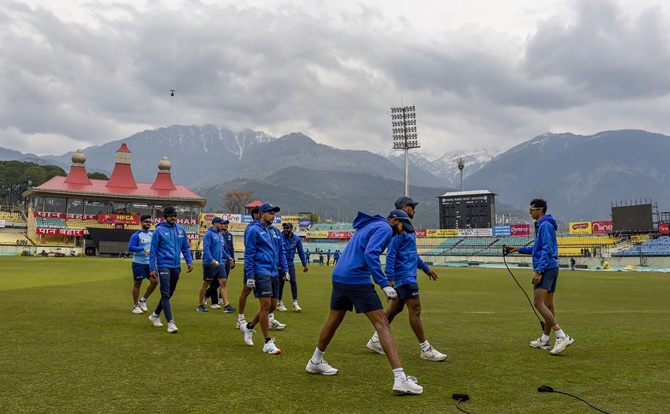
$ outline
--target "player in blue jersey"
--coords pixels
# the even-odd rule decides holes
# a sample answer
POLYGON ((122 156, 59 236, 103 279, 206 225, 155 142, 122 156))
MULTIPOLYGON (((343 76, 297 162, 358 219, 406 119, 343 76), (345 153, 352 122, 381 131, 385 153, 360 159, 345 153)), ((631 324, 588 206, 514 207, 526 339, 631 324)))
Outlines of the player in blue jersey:
POLYGON ((204 235, 203 246, 203 281, 199 293, 199 304, 196 311, 203 312, 208 311, 204 304, 204 295, 206 290, 215 279, 223 290, 227 277, 225 263, 227 262, 232 264, 232 259, 227 253, 224 247, 224 240, 221 231, 223 219, 219 217, 215 217, 212 221, 212 225, 204 235))
MULTIPOLYGON (((302 242, 298 236, 293 233, 293 224, 289 222, 282 224, 283 231, 282 234, 282 242, 286 255, 286 259, 288 267, 289 279, 293 301, 292 309, 296 312, 301 312, 301 308, 298 304, 298 295, 296 275, 295 264, 295 256, 297 252, 303 267, 303 272, 308 272, 308 263, 303 248, 302 242)), ((286 311, 287 309, 282 301, 284 287, 286 280, 281 277, 278 300, 277 310, 282 311, 286 311)))
POLYGON ((134 303, 134 307, 131 313, 138 314, 148 311, 146 301, 155 289, 158 283, 157 276, 150 276, 149 260, 149 256, 151 241, 153 233, 150 229, 152 222, 150 215, 142 215, 140 218, 140 223, 142 230, 135 232, 130 239, 127 250, 133 253, 132 267, 134 282, 132 293, 134 303), (139 299, 139 295, 142 282, 144 279, 148 279, 150 283, 146 290, 144 295, 139 299))
MULTIPOLYGON (((398 314, 402 312, 407 304, 410 325, 419 342, 421 350, 420 357, 425 360, 432 361, 444 361, 448 356, 441 353, 431 346, 425 336, 422 322, 420 317, 421 313, 421 305, 417 280, 417 268, 422 270, 430 280, 437 280, 437 274, 426 265, 418 255, 414 231, 408 231, 393 238, 389 246, 386 259, 386 274, 387 278, 398 294, 398 300, 391 302, 390 306, 386 309, 385 314, 390 324, 398 314)), ((414 217, 417 202, 404 195, 396 201, 395 207, 405 212, 410 218, 414 217)), ((381 354, 384 353, 376 331, 367 344, 367 348, 381 354)))
POLYGON ((155 227, 149 254, 150 275, 154 276, 158 275, 160 286, 161 299, 156 309, 149 317, 153 324, 158 327, 163 326, 159 314, 164 311, 168 326, 167 333, 177 333, 178 329, 174 321, 170 304, 170 300, 176 288, 181 270, 180 252, 187 264, 188 273, 193 271, 193 262, 185 229, 180 225, 176 223, 177 213, 175 208, 171 206, 166 206, 163 211, 164 220, 155 227))
POLYGON ((259 207, 260 221, 252 225, 245 239, 245 257, 244 266, 247 279, 247 286, 253 289, 255 297, 259 299, 260 308, 252 320, 239 328, 244 335, 244 341, 248 346, 253 346, 252 336, 255 332, 253 329, 256 324, 260 324, 265 340, 263 352, 270 354, 280 354, 281 350, 277 348, 273 338, 269 336, 270 320, 269 315, 276 309, 279 286, 279 273, 277 269, 281 269, 282 277, 287 278, 288 268, 286 261, 286 255, 281 240, 281 232, 273 224, 276 212, 280 211, 279 207, 268 204, 264 204, 259 207))
POLYGON ((339 371, 327 363, 322 357, 347 313, 355 308, 357 313, 364 313, 379 334, 380 341, 393 371, 394 377, 393 391, 405 394, 421 394, 424 390, 417 382, 416 378, 406 375, 401 365, 396 346, 387 318, 384 314, 382 304, 370 278, 383 290, 388 300, 397 300, 397 293, 390 285, 382 270, 380 256, 387 247, 393 235, 400 234, 406 231, 414 231, 408 216, 403 210, 393 210, 387 218, 378 215, 372 216, 359 212, 353 224, 356 231, 346 247, 332 273, 332 290, 329 316, 320 334, 317 346, 305 369, 311 374, 336 375, 339 371))

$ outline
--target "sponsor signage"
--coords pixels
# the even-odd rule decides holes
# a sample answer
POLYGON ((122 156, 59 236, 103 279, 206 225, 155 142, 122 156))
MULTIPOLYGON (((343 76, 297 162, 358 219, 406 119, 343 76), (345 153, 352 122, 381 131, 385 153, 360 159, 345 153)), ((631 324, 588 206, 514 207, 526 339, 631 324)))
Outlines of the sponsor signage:
POLYGON ((51 228, 36 228, 36 234, 44 235, 63 236, 68 236, 73 237, 80 236, 84 236, 84 229, 65 229, 55 228, 57 229, 51 228))
POLYGON ((496 226, 493 226, 492 231, 492 235, 495 236, 511 236, 511 229, 510 225, 500 225, 496 226))
POLYGON ((659 234, 667 235, 670 234, 670 225, 667 223, 659 223, 658 228, 659 234))
POLYGON ((0 220, 0 227, 4 228, 5 226, 6 228, 6 221, 4 220, 0 220))
POLYGON ((66 216, 67 219, 88 220, 93 220, 97 221, 98 219, 98 215, 88 214, 68 213, 66 216))
POLYGON ((115 214, 99 214, 98 217, 98 222, 106 224, 131 224, 139 225, 139 215, 115 214))
POLYGON ((457 237, 458 235, 458 229, 427 229, 426 232, 426 237, 430 238, 433 237, 457 237))
MULTIPOLYGON (((242 214, 229 214, 223 213, 217 214, 207 213, 201 215, 201 221, 210 223, 215 217, 219 217, 232 223, 238 223, 242 222, 242 214)), ((198 224, 200 223, 195 223, 198 224)))
POLYGON ((512 237, 529 237, 531 234, 531 229, 530 224, 514 224, 510 225, 510 232, 512 237))
POLYGON ((299 221, 299 227, 304 228, 309 228, 311 224, 311 222, 309 218, 301 218, 299 221))
POLYGON ((415 232, 415 237, 419 237, 421 238, 426 237, 426 230, 424 229, 416 229, 415 232))
POLYGON ((613 232, 612 229, 612 221, 593 221, 592 223, 591 221, 592 234, 608 234, 613 232))
POLYGON ((252 217, 252 215, 248 214, 242 214, 241 217, 241 222, 244 223, 251 223, 253 222, 252 217))
POLYGON ((200 240, 200 234, 196 233, 187 233, 187 238, 189 241, 196 240, 200 240))
POLYGON ((329 231, 328 234, 328 238, 335 239, 349 239, 353 236, 354 232, 355 231, 329 231))
POLYGON ((66 213, 49 212, 45 212, 35 211, 34 213, 34 217, 47 218, 73 219, 84 220, 93 220, 98 221, 98 215, 96 214, 66 213))
POLYGON ((591 234, 592 223, 590 222, 569 222, 569 233, 572 234, 591 234))
POLYGON ((466 237, 491 237, 492 235, 492 229, 490 228, 477 228, 473 229, 459 229, 459 236, 466 237))
POLYGON ((328 231, 307 231, 306 234, 306 238, 311 239, 326 239, 330 236, 328 231))
POLYGON ((49 212, 45 212, 35 211, 34 214, 35 217, 48 218, 60 218, 65 219, 67 214, 63 213, 49 212))

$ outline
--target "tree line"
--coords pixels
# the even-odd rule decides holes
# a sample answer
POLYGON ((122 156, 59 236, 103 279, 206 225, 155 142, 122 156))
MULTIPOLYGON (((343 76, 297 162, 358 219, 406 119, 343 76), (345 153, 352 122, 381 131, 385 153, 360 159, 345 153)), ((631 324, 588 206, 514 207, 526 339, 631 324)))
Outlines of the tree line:
MULTIPOLYGON (((19 206, 23 205, 25 201, 21 194, 32 187, 36 187, 46 182, 56 176, 67 176, 66 172, 63 168, 53 165, 40 165, 33 162, 14 161, 0 161, 0 205, 15 206, 19 206)), ((99 173, 91 173, 87 175, 93 179, 107 179, 106 175, 99 173)))

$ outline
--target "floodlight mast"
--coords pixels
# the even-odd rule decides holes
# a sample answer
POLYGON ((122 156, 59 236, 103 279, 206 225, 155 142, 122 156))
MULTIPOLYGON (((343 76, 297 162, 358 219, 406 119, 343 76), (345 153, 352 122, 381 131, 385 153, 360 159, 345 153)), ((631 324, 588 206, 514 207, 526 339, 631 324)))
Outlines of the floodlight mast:
POLYGON ((460 171, 461 191, 464 191, 463 178, 463 170, 465 166, 465 163, 463 158, 459 158, 457 161, 457 166, 460 171))
POLYGON ((392 123, 393 149, 403 149, 405 152, 405 170, 404 174, 405 186, 405 196, 409 196, 409 180, 408 157, 408 150, 414 148, 419 148, 420 146, 418 141, 416 125, 416 115, 414 106, 404 106, 400 107, 391 107, 392 123))

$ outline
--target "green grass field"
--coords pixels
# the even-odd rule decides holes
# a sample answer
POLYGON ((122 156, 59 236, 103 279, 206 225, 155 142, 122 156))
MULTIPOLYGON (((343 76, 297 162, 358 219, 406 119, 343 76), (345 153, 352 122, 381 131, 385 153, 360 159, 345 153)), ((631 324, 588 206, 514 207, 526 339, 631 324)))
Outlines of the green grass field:
MULTIPOLYGON (((556 302, 558 322, 576 342, 558 357, 527 346, 529 341, 539 336, 539 325, 525 298, 505 269, 435 268, 441 278, 433 283, 421 278, 422 317, 429 342, 450 357, 443 364, 420 360, 418 344, 403 313, 391 324, 406 373, 417 376, 425 391, 421 396, 395 396, 391 390, 393 377, 386 358, 364 348, 373 331, 364 315, 349 314, 326 352, 325 359, 341 371, 334 377, 308 375, 305 368, 329 309, 331 267, 311 266, 309 274, 298 273, 302 313, 276 312, 277 319, 289 326, 274 335, 283 353, 279 357, 262 354, 262 335, 255 335, 256 347, 247 347, 235 327, 236 315, 213 311, 205 314, 195 312, 202 271, 199 262, 191 275, 184 271, 171 305, 180 332, 174 335, 152 325, 145 315, 132 315, 130 259, 1 257, 0 268, 0 412, 109 413, 234 413, 257 412, 330 413, 410 412, 415 413, 458 412, 451 393, 469 393, 472 399, 460 405, 471 413, 582 413, 595 412, 582 402, 563 395, 536 392, 542 384, 578 395, 610 413, 664 413, 670 411, 670 379, 668 365, 670 352, 670 275, 661 273, 585 272, 561 272, 556 302)), ((235 306, 241 286, 241 267, 232 271, 229 290, 235 306)), ((530 294, 530 271, 515 269, 518 278, 530 294)), ((249 318, 259 307, 251 296, 246 314, 249 318)), ((158 290, 149 300, 150 309, 157 304, 158 290)))

